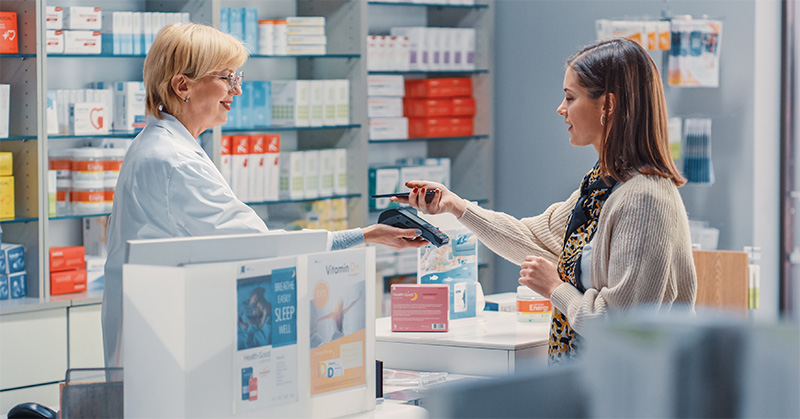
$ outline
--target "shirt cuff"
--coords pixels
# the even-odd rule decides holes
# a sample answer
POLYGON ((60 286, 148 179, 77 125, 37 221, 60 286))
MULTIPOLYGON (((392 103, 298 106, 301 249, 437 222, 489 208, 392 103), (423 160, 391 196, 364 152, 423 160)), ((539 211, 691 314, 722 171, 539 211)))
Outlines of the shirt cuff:
POLYGON ((329 250, 341 250, 365 244, 365 239, 361 227, 347 230, 331 232, 328 237, 329 245, 329 250))
POLYGON ((567 315, 569 306, 571 301, 580 300, 583 295, 577 288, 570 284, 565 282, 556 288, 551 295, 550 299, 553 306, 566 315, 567 315))

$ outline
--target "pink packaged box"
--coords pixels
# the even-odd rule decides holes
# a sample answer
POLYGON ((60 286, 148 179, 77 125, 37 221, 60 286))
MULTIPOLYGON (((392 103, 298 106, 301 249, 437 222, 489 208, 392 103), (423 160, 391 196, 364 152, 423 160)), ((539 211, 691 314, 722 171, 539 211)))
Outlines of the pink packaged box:
POLYGON ((449 299, 449 289, 448 285, 428 284, 423 285, 417 284, 393 284, 391 288, 391 319, 393 332, 448 332, 449 299))

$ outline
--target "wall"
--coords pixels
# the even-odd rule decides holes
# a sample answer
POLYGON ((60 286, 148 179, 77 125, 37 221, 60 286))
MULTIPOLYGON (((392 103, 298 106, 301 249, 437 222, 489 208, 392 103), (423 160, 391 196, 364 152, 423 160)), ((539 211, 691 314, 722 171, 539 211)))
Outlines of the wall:
MULTIPOLYGON (((761 310, 754 312, 754 317, 769 319, 777 316, 778 261, 778 183, 777 160, 779 90, 773 80, 779 80, 779 47, 768 42, 780 38, 779 2, 775 1, 647 1, 538 1, 506 0, 496 2, 496 124, 496 208, 520 217, 538 214, 550 204, 565 199, 598 158, 592 149, 575 149, 569 145, 567 127, 555 110, 563 98, 562 86, 565 60, 581 46, 595 39, 594 20, 601 18, 647 17, 658 19, 665 8, 672 15, 680 14, 705 15, 723 20, 719 89, 665 88, 670 116, 709 116, 713 119, 712 138, 716 182, 712 185, 688 185, 680 190, 690 218, 709 221, 710 226, 721 229, 719 249, 738 250, 753 244, 762 246, 762 281, 761 310), (756 36, 766 41, 756 45, 756 36)), ((499 291, 511 290, 516 284, 519 268, 505 261, 498 261, 495 273, 499 291)), ((660 52, 653 57, 660 66, 662 60, 660 52)))

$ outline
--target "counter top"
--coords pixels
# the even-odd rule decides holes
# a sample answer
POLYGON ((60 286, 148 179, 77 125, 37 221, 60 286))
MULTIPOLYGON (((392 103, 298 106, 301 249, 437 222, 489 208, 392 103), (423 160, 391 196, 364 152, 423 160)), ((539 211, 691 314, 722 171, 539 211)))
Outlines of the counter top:
POLYGON ((10 314, 14 314, 39 311, 98 304, 102 303, 103 290, 89 291, 80 293, 68 294, 46 297, 43 302, 38 298, 25 297, 25 298, 0 301, 0 316, 10 314))

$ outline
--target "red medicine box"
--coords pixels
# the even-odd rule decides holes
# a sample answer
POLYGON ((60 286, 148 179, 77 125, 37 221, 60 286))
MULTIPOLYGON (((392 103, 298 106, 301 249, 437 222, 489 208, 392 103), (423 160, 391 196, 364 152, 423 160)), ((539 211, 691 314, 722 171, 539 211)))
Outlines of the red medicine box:
POLYGON ((424 138, 451 137, 472 136, 474 132, 474 122, 472 117, 439 117, 437 118, 409 118, 409 138, 424 138))
POLYGON ((472 78, 435 78, 431 79, 405 80, 405 86, 406 98, 421 98, 469 96, 473 96, 472 82, 472 78))
POLYGON ((81 292, 85 291, 87 286, 87 273, 85 269, 79 269, 61 272, 51 272, 50 279, 50 295, 57 295, 81 292))
POLYGON ((447 332, 449 327, 448 323, 449 309, 449 286, 436 284, 393 284, 391 288, 391 314, 392 332, 447 332))
POLYGON ((17 27, 17 14, 14 12, 0 12, 0 54, 19 54, 19 35, 17 27))
POLYGON ((59 272, 78 269, 83 269, 85 266, 85 254, 83 246, 72 246, 70 247, 54 247, 49 249, 50 269, 51 272, 59 272))

